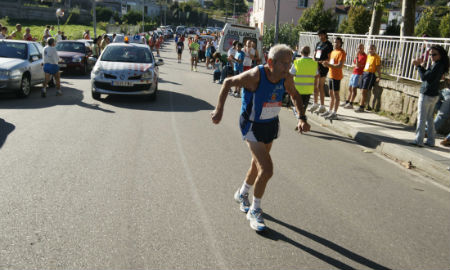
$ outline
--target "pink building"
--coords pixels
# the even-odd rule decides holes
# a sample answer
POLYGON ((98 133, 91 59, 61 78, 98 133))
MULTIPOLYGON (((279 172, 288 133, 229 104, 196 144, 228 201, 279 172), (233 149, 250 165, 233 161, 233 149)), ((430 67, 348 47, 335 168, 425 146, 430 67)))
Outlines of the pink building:
MULTIPOLYGON (((253 5, 253 11, 250 17, 250 26, 257 27, 260 31, 262 35, 263 33, 264 25, 275 24, 276 8, 277 0, 254 0, 253 5)), ((307 8, 313 6, 317 0, 280 0, 280 11, 279 24, 290 23, 297 24, 298 19, 302 16, 303 11, 307 8)), ((333 11, 336 5, 336 0, 324 0, 324 8, 327 9, 333 8, 333 11)))

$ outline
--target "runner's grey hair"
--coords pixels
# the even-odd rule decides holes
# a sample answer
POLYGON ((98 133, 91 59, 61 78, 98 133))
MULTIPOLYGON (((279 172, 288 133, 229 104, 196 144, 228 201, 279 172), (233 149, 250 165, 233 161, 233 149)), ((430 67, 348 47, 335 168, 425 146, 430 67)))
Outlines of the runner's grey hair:
POLYGON ((288 46, 285 44, 277 44, 271 48, 268 54, 268 59, 271 59, 275 61, 280 57, 286 54, 293 55, 292 49, 288 46))

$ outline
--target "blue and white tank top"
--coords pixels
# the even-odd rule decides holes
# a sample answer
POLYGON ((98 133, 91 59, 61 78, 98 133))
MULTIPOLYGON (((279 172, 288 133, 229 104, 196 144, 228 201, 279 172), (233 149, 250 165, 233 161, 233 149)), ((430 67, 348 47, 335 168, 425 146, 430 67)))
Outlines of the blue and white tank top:
POLYGON ((282 79, 277 83, 271 83, 267 78, 263 64, 258 66, 260 74, 260 81, 257 90, 254 92, 249 91, 244 88, 242 98, 241 115, 246 119, 255 122, 263 123, 272 121, 277 118, 282 106, 282 100, 285 92, 284 79, 282 79))

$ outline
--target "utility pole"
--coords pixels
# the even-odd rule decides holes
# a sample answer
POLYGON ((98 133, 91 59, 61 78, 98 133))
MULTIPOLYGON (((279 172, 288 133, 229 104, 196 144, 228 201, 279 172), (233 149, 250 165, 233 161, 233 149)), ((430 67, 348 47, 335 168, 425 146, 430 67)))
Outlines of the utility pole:
POLYGON ((275 26, 275 30, 274 45, 278 43, 279 24, 279 16, 280 4, 280 0, 277 0, 276 11, 275 26))
POLYGON ((143 4, 142 11, 143 9, 142 14, 142 31, 144 34, 145 30, 144 26, 145 24, 145 17, 144 19, 145 13, 145 0, 142 0, 142 6, 143 4))

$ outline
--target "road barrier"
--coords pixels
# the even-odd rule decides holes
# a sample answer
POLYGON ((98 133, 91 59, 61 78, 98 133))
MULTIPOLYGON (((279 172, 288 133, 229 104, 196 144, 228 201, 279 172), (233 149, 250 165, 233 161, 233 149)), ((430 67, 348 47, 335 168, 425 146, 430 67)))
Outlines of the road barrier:
MULTIPOLYGON (((328 33, 329 39, 332 43, 335 37, 341 37, 344 43, 343 48, 347 54, 345 66, 350 67, 353 65, 353 60, 357 54, 359 44, 364 44, 366 53, 371 44, 375 44, 377 53, 382 58, 382 73, 396 78, 397 80, 402 79, 420 82, 421 81, 417 71, 412 64, 412 60, 422 57, 429 67, 431 63, 431 58, 429 55, 429 48, 434 45, 440 45, 444 47, 450 55, 450 38, 408 37, 373 35, 372 36, 334 33, 328 33)), ((317 33, 305 32, 300 32, 299 36, 299 49, 303 46, 310 46, 312 51, 319 40, 317 33)))

